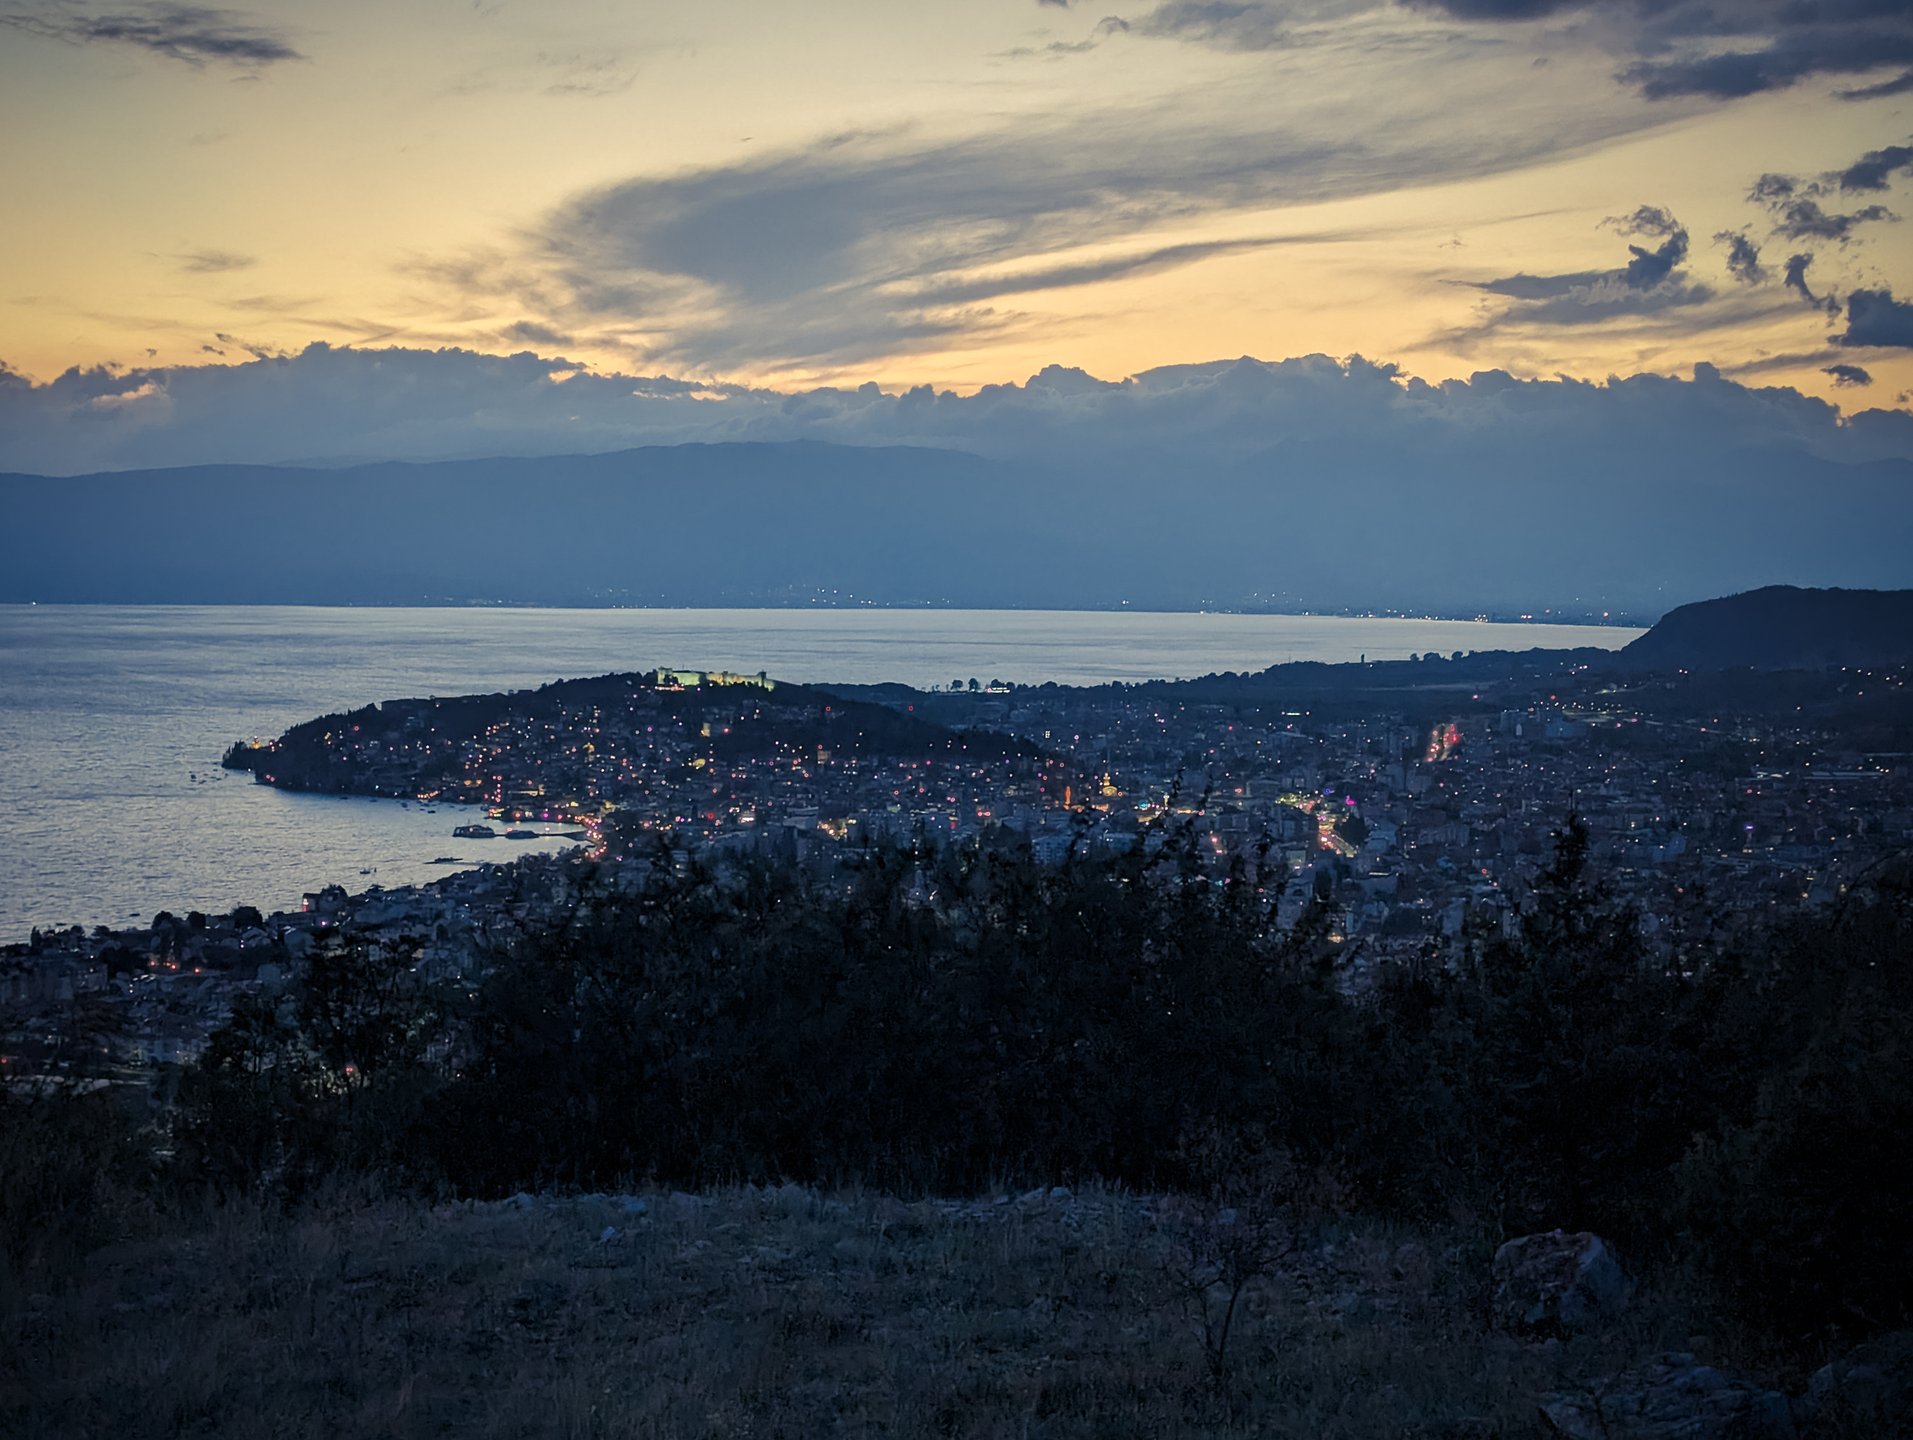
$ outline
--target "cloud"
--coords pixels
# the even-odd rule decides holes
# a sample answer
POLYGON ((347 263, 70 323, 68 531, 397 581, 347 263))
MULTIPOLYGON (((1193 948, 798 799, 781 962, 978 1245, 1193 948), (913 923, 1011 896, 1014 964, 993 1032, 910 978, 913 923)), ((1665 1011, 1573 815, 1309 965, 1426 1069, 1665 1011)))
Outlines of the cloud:
POLYGON ((1536 325, 1581 325, 1699 305, 1713 299, 1713 291, 1677 273, 1688 257, 1690 241, 1688 230, 1665 208, 1645 205, 1628 215, 1608 218, 1601 224, 1622 234, 1661 240, 1657 247, 1629 244, 1630 260, 1618 269, 1541 275, 1521 274, 1468 284, 1482 292, 1516 302, 1505 314, 1468 333, 1478 335, 1509 322, 1536 325))
POLYGON ((536 61, 550 76, 543 87, 543 94, 561 97, 598 98, 627 91, 637 79, 637 72, 622 54, 541 53, 536 61))
MULTIPOLYGON (((1500 29, 1537 48, 1537 63, 1575 49, 1608 55, 1619 64, 1614 78, 1649 100, 1728 100, 1790 87, 1821 76, 1854 76, 1913 65, 1913 13, 1903 0, 1601 0, 1164 0, 1123 27, 1138 37, 1173 40, 1236 52, 1266 52, 1347 42, 1352 34, 1342 22, 1360 21, 1369 44, 1386 35, 1399 44, 1415 33, 1408 26, 1417 15, 1447 22, 1461 31, 1500 29)), ((1913 82, 1913 69, 1896 78, 1841 92, 1845 99, 1864 99, 1901 93, 1913 82)), ((1048 48, 1055 52, 1091 49, 1105 34, 1048 48)))
POLYGON ((1612 218, 1604 223, 1624 234, 1664 237, 1661 245, 1652 250, 1639 245, 1628 246, 1632 257, 1618 277, 1627 288, 1637 290, 1652 289, 1670 276, 1688 256, 1689 234, 1664 207, 1642 206, 1630 216, 1612 218))
POLYGON ((1688 95, 1729 100, 1789 87, 1815 75, 1858 73, 1913 59, 1913 34, 1883 26, 1873 29, 1777 37, 1759 50, 1712 53, 1684 59, 1638 61, 1624 68, 1620 76, 1652 101, 1688 95))
POLYGON ((1909 69, 1901 75, 1874 85, 1839 91, 1839 98, 1849 101, 1861 101, 1895 96, 1913 91, 1913 69, 1909 69))
POLYGON ((1318 32, 1313 28, 1371 8, 1373 0, 1292 0, 1285 4, 1259 3, 1255 0, 1166 0, 1125 28, 1144 37, 1173 39, 1228 50, 1253 52, 1289 49, 1305 42, 1318 32))
POLYGON ((491 60, 459 75, 446 88, 445 93, 456 97, 487 96, 503 93, 531 93, 560 98, 596 99, 627 92, 638 78, 639 66, 627 51, 619 49, 594 49, 586 51, 501 52, 491 60))
POLYGON ((283 32, 254 20, 239 11, 199 6, 147 3, 116 13, 90 15, 14 12, 0 15, 0 26, 75 45, 97 43, 132 46, 194 67, 216 64, 252 69, 306 58, 283 32))
POLYGON ((285 358, 286 352, 276 347, 250 342, 225 332, 218 332, 214 338, 223 345, 243 351, 251 355, 256 360, 276 360, 285 358))
MULTIPOLYGON (((1073 41, 1053 41, 1040 46, 1022 46, 1001 52, 998 58, 1017 59, 1037 57, 1055 59, 1088 52, 1097 48, 1107 40, 1115 36, 1127 33, 1132 29, 1128 21, 1112 15, 1102 18, 1084 39, 1073 41)), ((1044 0, 1044 3, 1056 3, 1056 0, 1044 0)))
POLYGON ((1827 213, 1813 198, 1799 197, 1777 206, 1774 233, 1791 240, 1818 239, 1844 241, 1850 238, 1856 227, 1864 223, 1897 221, 1900 217, 1880 205, 1870 205, 1851 213, 1827 213))
POLYGON ((256 257, 217 249, 204 249, 177 254, 171 257, 182 271, 191 274, 213 274, 228 273, 253 267, 257 262, 256 257))
MULTIPOLYGON (((761 505, 738 535, 751 577, 783 585, 849 566, 859 594, 978 603, 1238 603, 1255 590, 1320 597, 1320 604, 1479 604, 1526 596, 1609 596, 1648 606, 1767 582, 1908 584, 1907 527, 1913 517, 1913 415, 1876 410, 1851 414, 1787 388, 1751 388, 1697 365, 1689 378, 1645 374, 1603 382, 1520 380, 1498 370, 1432 385, 1385 363, 1314 356, 1163 367, 1113 382, 1061 366, 971 395, 859 388, 777 391, 586 371, 534 355, 311 349, 286 359, 163 369, 72 371, 43 386, 0 385, 0 471, 278 459, 577 454, 692 441, 821 441, 885 449, 853 458, 809 449, 478 467, 416 477, 440 493, 547 484, 534 505, 554 540, 468 514, 460 542, 471 569, 559 564, 570 590, 540 598, 573 601, 606 582, 683 603, 718 603, 723 572, 697 544, 736 518, 727 498, 750 493, 761 505), (688 542, 685 561, 660 572, 625 524, 596 530, 571 478, 688 542), (1346 543, 1284 544, 1272 569, 1270 536, 1344 536, 1346 543), (651 501, 646 486, 668 475, 699 478, 651 501), (1714 544, 1729 513, 1747 544, 1714 544), (969 451, 986 465, 890 446, 969 451), (1200 556, 1197 565, 1164 565, 1163 556, 1200 556), (466 540, 500 558, 472 561, 466 540)), ((308 500, 343 486, 375 516, 402 477, 377 471, 352 477, 314 473, 281 483, 308 500)), ((416 526, 386 537, 394 575, 417 587, 416 526)), ((296 564, 300 545, 272 545, 265 572, 296 564)), ((303 547, 320 574, 337 569, 323 540, 303 547)), ((224 476, 221 484, 253 491, 265 477, 224 476)))
MULTIPOLYGON (((1520 273, 1485 281, 1459 281, 1505 304, 1482 310, 1472 322, 1424 337, 1423 344, 1460 353, 1527 354, 1532 364, 1545 365, 1565 344, 1560 331, 1607 326, 1610 334, 1632 345, 1678 346, 1689 353, 1712 336, 1731 347, 1742 344, 1749 327, 1787 323, 1802 301, 1831 316, 1840 308, 1832 295, 1815 295, 1805 277, 1815 258, 1811 251, 1794 254, 1777 276, 1763 261, 1759 245, 1747 231, 1717 232, 1713 242, 1725 249, 1724 266, 1736 285, 1724 290, 1690 274, 1691 247, 1688 233, 1675 215, 1661 206, 1644 206, 1629 214, 1610 218, 1602 226, 1639 238, 1627 247, 1631 258, 1619 268, 1558 273, 1520 273)), ((1795 196, 1800 184, 1789 177, 1769 175, 1756 186, 1756 194, 1795 196)), ((1733 365, 1736 373, 1753 374, 1764 368, 1802 369, 1815 357, 1802 354, 1782 365, 1750 360, 1733 365)), ((1831 358, 1824 340, 1817 342, 1824 358, 1831 358)))
POLYGON ((1004 335, 1028 320, 991 302, 1012 296, 1199 263, 1232 252, 1306 237, 1188 243, 1177 233, 1223 217, 1509 170, 1569 146, 1630 129, 1639 117, 1559 105, 1522 111, 1518 126, 1502 108, 1456 112, 1444 89, 1390 84, 1382 96, 1244 84, 1161 105, 1063 114, 1042 122, 930 140, 907 130, 834 136, 802 148, 672 175, 633 177, 580 194, 547 214, 520 247, 415 266, 417 277, 467 303, 516 310, 564 332, 619 345, 650 364, 695 371, 820 368, 946 348, 960 339, 1004 335))
POLYGON ((1889 182, 1898 171, 1913 171, 1913 145, 1895 145, 1868 152, 1838 174, 1837 183, 1842 191, 1878 191, 1886 189, 1889 182))
POLYGON ((1760 253, 1756 244, 1742 232, 1719 232, 1714 237, 1715 243, 1728 247, 1727 267, 1731 275, 1743 284, 1762 284, 1768 279, 1767 271, 1760 261, 1760 253))
POLYGON ((1857 289, 1848 294, 1846 308, 1847 329, 1835 339, 1836 343, 1846 347, 1913 348, 1913 303, 1897 300, 1889 289, 1857 289))
POLYGON ((918 302, 935 305, 971 304, 988 299, 1086 285, 1165 271, 1203 260, 1288 246, 1300 246, 1371 237, 1347 232, 1322 232, 1171 245, 1105 258, 971 278, 932 282, 915 293, 918 302))
POLYGON ((1806 274, 1813 262, 1814 257, 1809 253, 1797 253, 1790 256, 1785 267, 1783 282, 1785 287, 1797 293, 1807 304, 1835 315, 1838 310, 1838 303, 1832 295, 1815 296, 1806 279, 1806 274))
MULTIPOLYGON (((1913 14, 1901 0, 1707 0, 1443 0, 1403 0, 1411 7, 1471 23, 1529 22, 1559 17, 1574 19, 1574 27, 1550 36, 1558 44, 1592 43, 1626 60, 1617 77, 1652 101, 1694 96, 1721 101, 1786 88, 1821 75, 1854 75, 1913 64, 1913 14)), ((1898 92, 1909 76, 1847 94, 1853 99, 1898 92)))
POLYGON ((1823 372, 1832 378, 1836 386, 1844 388, 1870 386, 1873 382, 1873 376, 1865 369, 1857 365, 1838 363, 1824 367, 1823 372))
POLYGON ((1543 18, 1584 5, 1588 0, 1407 0, 1417 8, 1436 10, 1460 20, 1519 21, 1543 18))
MULTIPOLYGON (((1008 53, 1015 56, 1062 56, 1089 51, 1118 36, 1187 44, 1223 52, 1252 55, 1340 46, 1374 53, 1384 48, 1431 44, 1424 25, 1419 27, 1402 14, 1394 0, 1160 0, 1149 9, 1131 17, 1107 16, 1082 40, 1022 48, 1008 53)), ((1461 48, 1458 35, 1451 34, 1438 42, 1451 59, 1461 48)))
POLYGON ((505 327, 497 334, 504 343, 517 346, 565 347, 574 344, 574 338, 557 331, 548 326, 529 320, 520 320, 505 327))
POLYGON ((1773 233, 1791 240, 1847 242, 1862 224, 1897 221, 1899 217, 1883 205, 1871 204, 1849 213, 1825 211, 1819 199, 1837 190, 1882 190, 1893 173, 1913 160, 1913 150, 1898 146, 1870 152, 1845 169, 1811 179, 1771 172, 1761 175, 1747 193, 1748 202, 1765 207, 1774 219, 1773 233))
POLYGON ((1673 454, 1752 449, 1807 450, 1838 460, 1913 456, 1913 416, 1844 423, 1831 406, 1788 389, 1751 389, 1706 373, 1689 382, 1648 375, 1605 382, 1522 381, 1495 371, 1430 385, 1385 364, 1312 355, 1273 363, 1246 359, 1156 369, 1114 382, 1059 368, 965 397, 921 387, 901 393, 827 388, 787 391, 592 371, 527 352, 500 358, 461 350, 345 349, 315 345, 288 357, 196 366, 76 369, 43 384, 0 380, 0 469, 60 473, 139 465, 579 453, 683 442, 818 440, 861 445, 921 445, 965 450, 1002 460, 1077 468, 1096 475, 1158 475, 1163 465, 1187 466, 1189 475, 1288 448, 1328 456, 1350 447, 1377 446, 1406 456, 1429 444, 1473 446, 1480 454, 1612 456, 1626 444, 1673 454))

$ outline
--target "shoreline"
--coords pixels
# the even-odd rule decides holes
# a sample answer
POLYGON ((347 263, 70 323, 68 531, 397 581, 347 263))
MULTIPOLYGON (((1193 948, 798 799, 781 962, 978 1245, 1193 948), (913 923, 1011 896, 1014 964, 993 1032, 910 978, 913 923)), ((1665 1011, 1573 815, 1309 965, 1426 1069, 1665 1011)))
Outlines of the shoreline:
POLYGON ((244 601, 0 600, 0 609, 277 610, 408 611, 638 612, 663 614, 866 613, 883 611, 964 614, 1207 616, 1243 618, 1353 620, 1414 623, 1524 625, 1645 631, 1660 617, 1658 613, 1627 611, 1510 611, 1499 609, 1460 613, 1342 608, 1285 609, 1240 606, 1138 607, 1122 603, 1078 607, 950 605, 926 601, 806 601, 742 603, 726 605, 564 604, 498 598, 421 597, 405 601, 244 601))

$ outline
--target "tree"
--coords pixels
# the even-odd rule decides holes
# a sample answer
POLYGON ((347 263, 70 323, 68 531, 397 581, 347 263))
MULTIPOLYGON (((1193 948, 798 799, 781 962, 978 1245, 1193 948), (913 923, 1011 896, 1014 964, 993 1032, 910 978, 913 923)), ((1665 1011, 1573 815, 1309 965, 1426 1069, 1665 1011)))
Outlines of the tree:
POLYGON ((1670 1026, 1683 1007, 1680 977, 1648 961, 1633 909, 1616 901, 1591 866, 1589 829, 1578 815, 1570 814, 1513 937, 1489 936, 1473 958, 1480 1008, 1474 1018, 1478 1041, 1471 1080, 1477 1112, 1489 1128, 1483 1139, 1501 1184, 1505 1217, 1512 1226, 1623 1227, 1663 1200, 1646 1182, 1661 1183, 1692 1131, 1688 1102, 1693 1066, 1690 1046, 1672 1043, 1670 1026))
POLYGON ((313 1058, 272 1001, 254 992, 236 995, 228 1021, 212 1033, 200 1059, 181 1077, 178 1115, 174 1128, 178 1168, 184 1177, 223 1193, 270 1192, 295 1193, 327 1166, 321 1160, 332 1128, 318 1112, 320 1093, 313 1058))
POLYGON ((349 1085, 358 1085, 386 1070, 419 1060, 434 1028, 433 999, 413 970, 412 942, 375 943, 333 932, 310 955, 299 991, 298 1014, 300 1029, 329 1070, 349 1085))

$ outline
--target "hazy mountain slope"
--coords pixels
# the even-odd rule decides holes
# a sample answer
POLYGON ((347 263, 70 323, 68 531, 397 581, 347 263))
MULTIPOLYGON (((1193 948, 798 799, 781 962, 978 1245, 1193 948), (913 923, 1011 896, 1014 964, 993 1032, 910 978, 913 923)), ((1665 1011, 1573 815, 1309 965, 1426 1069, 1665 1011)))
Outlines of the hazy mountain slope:
POLYGON ((1913 463, 1839 465, 1797 450, 1673 453, 1644 443, 1622 463, 1471 435, 1430 434, 1414 445, 1377 438, 1292 443, 1227 463, 1142 455, 1035 468, 948 450, 804 443, 663 446, 601 455, 306 469, 283 467, 205 467, 60 478, 0 477, 0 601, 411 603, 481 599, 533 603, 752 604, 844 599, 960 605, 1321 608, 1386 606, 1468 612, 1571 604, 1653 614, 1688 600, 1772 583, 1913 585, 1913 463))

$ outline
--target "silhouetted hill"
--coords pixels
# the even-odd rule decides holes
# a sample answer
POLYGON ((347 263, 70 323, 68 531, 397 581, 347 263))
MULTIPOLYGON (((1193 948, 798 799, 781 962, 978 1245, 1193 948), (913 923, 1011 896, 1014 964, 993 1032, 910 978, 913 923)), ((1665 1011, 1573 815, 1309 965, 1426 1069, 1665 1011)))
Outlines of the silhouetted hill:
POLYGON ((1639 668, 1708 668, 1809 669, 1886 664, 1913 659, 1913 590, 1804 589, 1790 586, 1772 586, 1746 593, 1684 605, 1672 611, 1618 654, 1622 663, 1639 668))
MULTIPOLYGON (((326 793, 403 796, 442 792, 451 800, 483 798, 462 790, 471 752, 485 745, 516 756, 523 771, 549 776, 553 795, 565 789, 556 777, 564 773, 575 797, 593 790, 610 800, 622 793, 620 778, 655 763, 653 730, 681 739, 703 728, 698 744, 715 760, 736 763, 827 749, 862 758, 967 756, 986 763, 1039 758, 1043 751, 1031 741, 974 729, 961 734, 911 713, 799 684, 694 684, 682 689, 666 674, 651 672, 559 681, 531 690, 442 698, 397 699, 304 721, 266 745, 235 744, 225 757, 225 768, 249 771, 278 788, 326 793), (609 767, 586 785, 576 758, 584 735, 603 758, 631 751, 631 765, 609 767)), ((648 785, 630 781, 630 788, 649 794, 648 785)))

